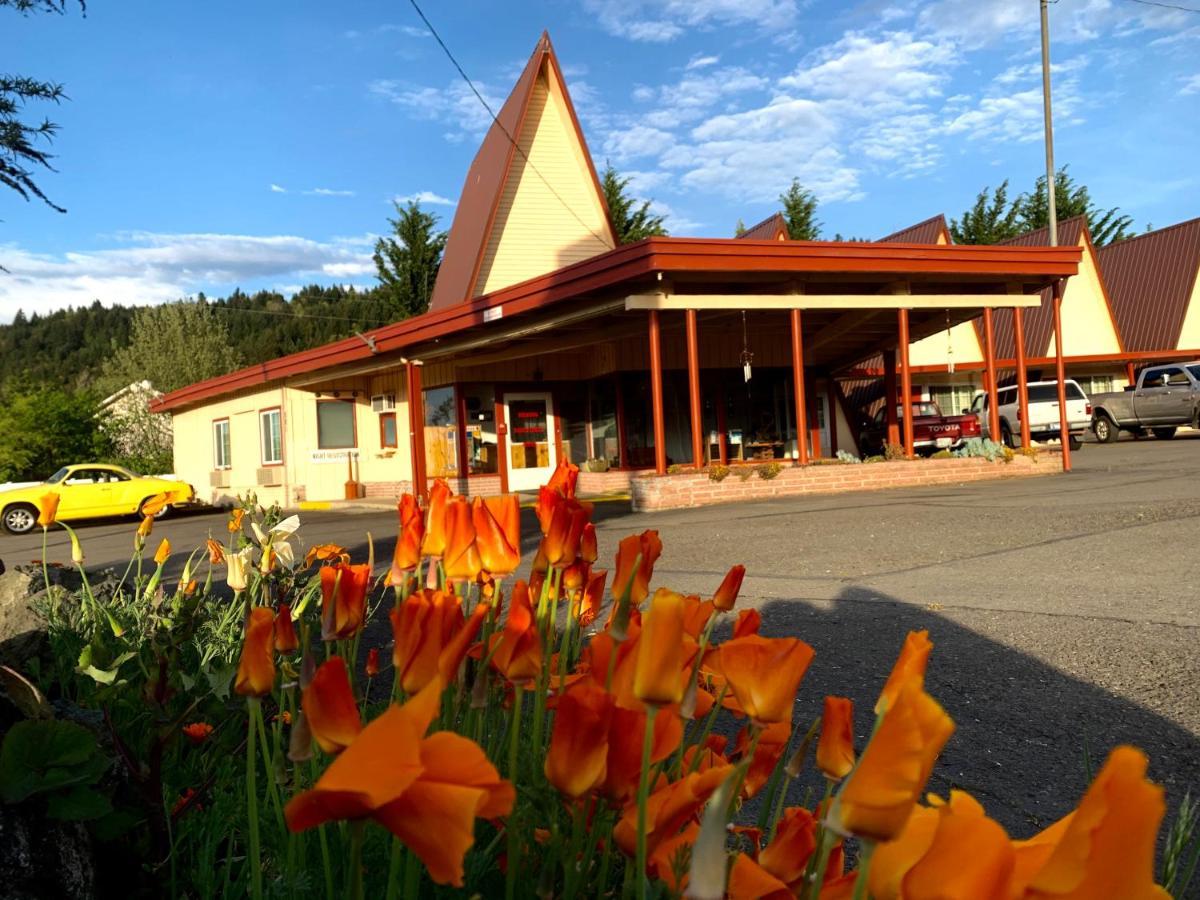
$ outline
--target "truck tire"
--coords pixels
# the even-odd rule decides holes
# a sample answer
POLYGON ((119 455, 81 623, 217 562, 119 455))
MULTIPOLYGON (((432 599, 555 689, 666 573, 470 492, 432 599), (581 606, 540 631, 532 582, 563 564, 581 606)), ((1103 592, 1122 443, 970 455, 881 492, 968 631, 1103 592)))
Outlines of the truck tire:
POLYGON ((1068 437, 1068 443, 1070 451, 1079 451, 1082 447, 1082 442, 1079 437, 1071 433, 1068 437))
POLYGON ((1163 427, 1156 427, 1152 429, 1154 436, 1157 440, 1169 440, 1173 438, 1177 430, 1177 426, 1165 426, 1163 427))
POLYGON ((1006 421, 1001 422, 1001 434, 1002 442, 1006 448, 1014 449, 1016 445, 1015 445, 1012 432, 1010 427, 1006 421))
POLYGON ((1119 429, 1107 415, 1101 414, 1095 418, 1092 425, 1092 429, 1098 441, 1102 443, 1112 443, 1118 440, 1119 434, 1119 429))

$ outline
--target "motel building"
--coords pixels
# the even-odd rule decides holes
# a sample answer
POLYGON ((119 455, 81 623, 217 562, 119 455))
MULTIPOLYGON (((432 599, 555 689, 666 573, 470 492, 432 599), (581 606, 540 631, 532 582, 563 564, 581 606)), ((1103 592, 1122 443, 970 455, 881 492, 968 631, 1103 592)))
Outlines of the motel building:
MULTIPOLYGON (((1110 302, 1097 293, 1097 264, 1085 232, 1064 227, 1064 246, 1052 248, 1031 239, 1000 246, 954 246, 935 226, 876 242, 792 242, 767 223, 738 239, 663 237, 618 246, 582 130, 549 38, 543 35, 467 172, 428 313, 186 387, 163 396, 154 407, 173 416, 176 473, 194 484, 200 498, 217 504, 254 490, 262 502, 289 505, 359 496, 394 497, 444 476, 459 493, 484 494, 537 489, 561 459, 579 464, 581 493, 624 489, 639 473, 664 474, 676 466, 775 462, 801 466, 855 446, 860 411, 850 406, 843 384, 871 375, 896 397, 950 386, 965 393, 949 405, 969 405, 968 386, 996 383, 1022 346, 1008 324, 1025 317, 1031 367, 1046 367, 1056 347, 1097 357, 1098 376, 1124 371, 1123 345, 1110 321, 1107 334, 1076 333, 1076 322, 1110 302), (979 336, 975 321, 992 322, 994 351, 979 336), (1061 299, 1063 326, 1055 328, 1054 308, 1061 299), (944 365, 949 346, 956 366, 944 365)), ((911 422, 891 421, 892 435, 912 455, 911 422)))

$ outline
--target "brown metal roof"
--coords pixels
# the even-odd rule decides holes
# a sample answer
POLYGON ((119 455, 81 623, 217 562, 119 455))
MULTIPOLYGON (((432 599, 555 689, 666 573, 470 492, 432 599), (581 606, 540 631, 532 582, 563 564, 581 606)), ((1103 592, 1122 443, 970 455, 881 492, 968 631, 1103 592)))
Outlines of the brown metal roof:
POLYGON ((1113 309, 1126 349, 1130 351, 1145 351, 1177 348, 1197 277, 1200 277, 1200 217, 1100 248, 1097 255, 1103 278, 1107 285, 1113 309))
POLYGON ((735 236, 740 239, 755 240, 789 240, 789 234, 786 220, 781 213, 777 212, 762 221, 748 228, 740 235, 735 236))
POLYGON ((939 244, 939 237, 943 237, 946 244, 952 243, 944 215, 939 214, 928 219, 878 239, 881 242, 930 244, 939 244))
POLYGON ((461 192, 430 302, 430 310, 442 310, 470 300, 511 164, 517 152, 516 141, 520 134, 537 79, 544 66, 548 67, 547 75, 557 81, 572 124, 576 131, 598 196, 605 213, 608 237, 612 245, 616 245, 602 190, 548 34, 543 32, 524 70, 486 135, 469 169, 461 192))

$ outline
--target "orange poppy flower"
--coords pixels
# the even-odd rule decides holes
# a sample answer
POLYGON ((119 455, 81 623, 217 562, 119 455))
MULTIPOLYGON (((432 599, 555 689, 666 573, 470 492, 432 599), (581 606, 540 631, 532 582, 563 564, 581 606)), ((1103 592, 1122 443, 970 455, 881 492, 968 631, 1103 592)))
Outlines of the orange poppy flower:
POLYGON ((894 839, 878 844, 872 856, 868 884, 871 895, 882 900, 901 900, 903 879, 912 868, 924 856, 931 846, 938 827, 939 809, 934 807, 918 805, 913 810, 901 832, 894 839))
MULTIPOLYGON (((661 842, 674 836, 686 822, 697 815, 712 794, 732 770, 733 766, 722 766, 703 772, 689 773, 676 781, 664 784, 652 792, 647 799, 647 852, 652 853, 661 842)), ((636 803, 629 803, 613 830, 613 838, 618 847, 631 857, 636 853, 638 811, 636 803)))
POLYGON ((587 524, 592 511, 591 506, 572 499, 567 499, 558 504, 555 508, 549 529, 543 539, 542 547, 549 566, 561 569, 571 565, 577 558, 584 528, 587 524))
POLYGON ((335 544, 327 543, 311 547, 306 554, 304 566, 309 567, 315 562, 336 562, 349 563, 350 557, 345 549, 335 544))
POLYGON ((274 612, 269 607, 259 606, 252 609, 247 621, 246 630, 235 683, 235 691, 239 694, 249 696, 261 696, 272 691, 275 679, 275 667, 273 653, 274 612))
POLYGON ((802 807, 794 807, 785 810, 777 823, 773 840, 760 852, 757 862, 769 873, 783 882, 794 891, 803 885, 804 874, 809 859, 816 848, 816 820, 810 811, 802 807))
POLYGON ((154 562, 158 565, 164 565, 171 553, 171 546, 170 541, 164 538, 160 543, 154 555, 154 562))
POLYGON ((591 573, 586 586, 580 606, 579 621, 581 626, 586 627, 595 621, 603 604, 607 577, 607 570, 591 573))
POLYGON ((362 729, 359 713, 351 687, 346 664, 341 657, 333 656, 319 667, 308 686, 302 691, 301 704, 312 735, 324 753, 333 755, 341 752, 350 745, 362 729))
POLYGON ((853 724, 853 705, 851 699, 835 696, 825 696, 820 735, 816 751, 816 765, 828 779, 841 780, 852 770, 855 760, 853 724))
POLYGON ((176 817, 188 810, 194 809, 198 811, 202 811, 204 806, 193 799, 198 795, 196 791, 190 787, 185 789, 173 805, 171 811, 171 816, 176 817))
POLYGON ((595 526, 590 520, 584 526, 579 545, 579 557, 586 563, 590 565, 595 563, 598 557, 598 545, 595 526))
POLYGON ((558 506, 564 502, 565 498, 559 491, 545 485, 539 488, 537 501, 534 506, 535 514, 541 531, 544 536, 548 533, 554 513, 558 506))
POLYGON ((368 678, 373 678, 378 675, 380 671, 379 658, 379 652, 378 648, 370 648, 365 665, 365 673, 368 678))
POLYGON ((494 576, 510 575, 520 565, 520 517, 519 498, 515 493, 498 496, 483 498, 476 497, 472 504, 472 517, 482 569, 494 576))
POLYGON ((388 586, 403 586, 405 574, 412 571, 419 565, 421 558, 421 546, 424 533, 424 517, 415 497, 407 493, 402 495, 398 503, 398 511, 400 527, 388 581, 388 586))
POLYGON ((231 533, 237 533, 242 530, 245 511, 243 508, 236 508, 230 512, 230 519, 227 525, 227 530, 231 533))
POLYGON ((493 608, 486 603, 478 603, 471 615, 453 637, 443 645, 437 664, 439 674, 443 680, 449 683, 455 678, 463 661, 467 655, 485 619, 493 608))
MULTIPOLYGON (((640 780, 642 747, 646 726, 647 713, 643 710, 633 710, 617 706, 613 710, 607 741, 606 773, 602 791, 613 803, 623 803, 632 799, 636 793, 640 780)), ((654 765, 674 753, 682 740, 683 732, 681 721, 677 715, 656 715, 654 719, 650 762, 654 765)))
POLYGON ((475 581, 482 569, 480 556, 476 543, 476 535, 472 520, 471 505, 465 496, 454 497, 448 504, 445 515, 447 539, 443 557, 443 566, 447 580, 462 581, 475 581))
POLYGON ((684 628, 686 633, 694 639, 698 640, 715 611, 712 601, 701 601, 698 595, 689 595, 684 598, 685 605, 684 628))
POLYGON ((524 581, 517 581, 512 590, 508 615, 503 631, 492 636, 489 646, 492 666, 513 683, 523 683, 535 678, 541 670, 543 655, 541 641, 527 587, 524 581))
POLYGON ((1030 840, 1014 844, 1017 857, 1014 889, 1030 900, 1080 900, 1097 897, 1120 897, 1129 900, 1169 900, 1167 892, 1153 883, 1156 837, 1165 812, 1164 789, 1146 779, 1148 761, 1146 755, 1133 747, 1123 746, 1114 748, 1075 811, 1030 840))
POLYGON ((687 890, 690 878, 690 867, 686 861, 692 857, 692 849, 700 834, 700 825, 694 821, 687 824, 680 833, 659 843, 654 852, 647 857, 647 873, 651 878, 662 882, 671 896, 689 897, 696 896, 687 890))
POLYGON ((412 594, 402 603, 393 608, 390 614, 394 637, 393 660, 403 691, 412 695, 421 689, 439 672, 438 661, 443 648, 463 626, 463 615, 460 599, 452 592, 424 589, 412 594))
POLYGON ((683 642, 685 605, 683 596, 665 589, 659 589, 651 600, 648 612, 643 618, 642 629, 638 642, 636 665, 634 670, 633 693, 642 702, 654 705, 679 703, 683 696, 685 685, 682 675, 685 663, 683 642))
POLYGON ((292 798, 284 811, 288 827, 294 832, 307 830, 328 821, 369 817, 386 827, 421 860, 435 883, 463 886, 463 858, 474 842, 474 819, 507 816, 516 796, 511 784, 501 779, 477 743, 447 731, 424 736, 439 710, 444 682, 437 677, 403 706, 394 705, 366 726, 354 741, 331 763, 313 788, 292 798))
POLYGON ((616 559, 613 589, 614 597, 620 599, 628 591, 630 595, 630 602, 635 606, 639 606, 649 594, 649 583, 652 576, 654 564, 662 552, 662 544, 657 531, 648 530, 639 535, 632 535, 625 538, 619 543, 616 559))
POLYGON ((723 612, 731 610, 735 604, 738 597, 745 574, 745 567, 741 565, 735 565, 727 573, 713 598, 713 603, 716 609, 723 612))
POLYGON ((938 755, 954 729, 954 723, 937 702, 924 691, 919 678, 915 677, 900 688, 854 770, 838 794, 829 816, 832 827, 839 833, 879 841, 891 840, 902 831, 931 772, 938 755))
POLYGON ((439 558, 443 556, 447 544, 446 513, 448 502, 452 496, 452 491, 444 478, 436 478, 429 492, 429 503, 426 516, 426 523, 420 549, 421 555, 439 558))
MULTIPOLYGON (((788 723, 781 722, 768 725, 762 730, 742 786, 742 796, 747 799, 754 797, 765 787, 781 758, 787 749, 790 737, 790 728, 788 723)), ((746 726, 737 733, 733 756, 740 760, 746 757, 753 742, 750 727, 746 726)))
POLYGON ((60 501, 60 495, 56 492, 48 492, 37 499, 37 505, 39 513, 36 523, 45 529, 54 524, 56 520, 56 516, 60 501))
POLYGON ((579 471, 578 466, 564 459, 559 462, 546 485, 549 489, 558 491, 564 498, 574 498, 579 471))
POLYGON ((152 534, 154 519, 152 516, 145 516, 140 523, 136 531, 137 537, 144 539, 152 534))
POLYGON ((224 547, 219 543, 210 538, 206 540, 206 547, 209 557, 209 561, 211 565, 217 565, 224 562, 224 547))
POLYGON ((725 642, 716 652, 716 667, 725 678, 740 708, 758 724, 790 722, 796 690, 815 654, 808 644, 793 638, 765 638, 758 635, 750 635, 725 642))
POLYGON ((758 610, 753 608, 740 610, 734 625, 732 637, 737 638, 759 633, 762 620, 761 615, 758 610))
POLYGON ((590 572, 590 565, 578 559, 576 561, 562 570, 561 587, 567 596, 574 597, 577 592, 582 589, 587 582, 590 572))
POLYGON ((606 776, 607 742, 613 711, 613 698, 609 693, 587 682, 574 686, 559 698, 549 747, 544 766, 546 779, 568 798, 576 799, 603 784, 606 776))
POLYGON ((353 636, 363 624, 366 608, 366 594, 370 586, 371 576, 370 565, 350 565, 338 563, 330 566, 324 566, 320 571, 320 582, 322 593, 322 640, 344 639, 353 636))
POLYGON ((211 724, 204 722, 193 722, 182 726, 182 732, 195 744, 200 744, 205 742, 211 735, 214 729, 211 724))
POLYGON ((299 642, 291 615, 290 604, 284 603, 279 606, 274 625, 274 648, 276 652, 284 654, 293 653, 299 648, 299 642))
POLYGON ((874 712, 878 715, 886 710, 894 700, 901 687, 912 677, 916 677, 922 685, 927 664, 933 645, 929 640, 927 630, 909 632, 899 655, 875 705, 874 712))
POLYGON ((768 871, 761 865, 745 853, 738 853, 730 870, 727 894, 728 900, 793 900, 794 895, 787 885, 768 871))

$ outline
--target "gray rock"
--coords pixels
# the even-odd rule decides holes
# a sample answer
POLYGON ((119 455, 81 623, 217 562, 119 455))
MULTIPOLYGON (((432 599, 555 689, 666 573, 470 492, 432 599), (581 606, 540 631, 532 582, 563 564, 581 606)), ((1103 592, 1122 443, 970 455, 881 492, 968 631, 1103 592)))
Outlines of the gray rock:
POLYGON ((35 898, 72 898, 86 900, 95 896, 95 871, 90 838, 85 827, 77 822, 57 822, 32 813, 30 805, 8 806, 0 804, 0 900, 31 900, 35 898))
POLYGON ((46 624, 29 603, 41 585, 40 576, 36 581, 27 573, 14 569, 0 575, 0 664, 7 665, 20 671, 27 671, 27 662, 40 654, 47 644, 46 624))

